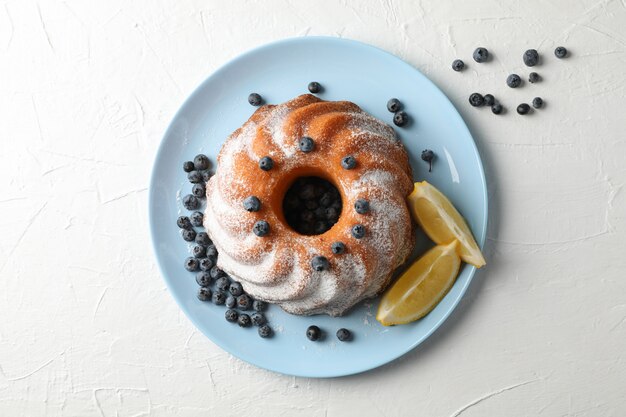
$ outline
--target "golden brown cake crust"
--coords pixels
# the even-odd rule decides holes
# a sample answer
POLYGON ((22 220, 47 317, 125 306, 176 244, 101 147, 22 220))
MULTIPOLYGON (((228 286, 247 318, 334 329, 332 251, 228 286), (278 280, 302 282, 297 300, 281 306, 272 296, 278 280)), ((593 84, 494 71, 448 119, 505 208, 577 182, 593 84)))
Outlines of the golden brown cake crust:
POLYGON ((413 188, 412 174, 407 154, 392 128, 361 110, 356 104, 347 101, 331 102, 306 94, 279 105, 263 105, 227 139, 220 152, 216 172, 207 185, 207 206, 205 220, 207 231, 219 251, 218 266, 242 284, 246 292, 259 299, 278 304, 286 311, 297 314, 342 314, 359 301, 375 295, 387 285, 395 269, 405 262, 413 246, 412 222, 406 204, 406 198, 413 188), (300 235, 286 223, 282 208, 282 200, 287 189, 297 178, 303 176, 317 176, 326 179, 338 188, 343 202, 343 209, 338 221, 331 229, 320 235, 300 235), (248 213, 243 207, 243 199, 254 195, 261 200, 261 211, 248 213), (300 152, 298 145, 300 138, 305 135, 315 139, 315 149, 309 153, 300 152), (331 267, 325 271, 314 271, 310 263, 314 256, 325 256, 331 267), (270 234, 261 238, 251 231, 258 220, 266 220, 270 226, 270 234), (371 209, 367 214, 357 214, 353 204, 359 197, 369 201, 371 209), (341 159, 349 154, 358 161, 355 169, 348 170, 341 168, 341 159), (361 239, 353 238, 351 228, 356 224, 364 224, 367 234, 361 239), (259 169, 259 159, 270 155, 275 166, 269 171, 259 169), (338 241, 346 244, 346 253, 339 255, 332 254, 331 244, 338 241))

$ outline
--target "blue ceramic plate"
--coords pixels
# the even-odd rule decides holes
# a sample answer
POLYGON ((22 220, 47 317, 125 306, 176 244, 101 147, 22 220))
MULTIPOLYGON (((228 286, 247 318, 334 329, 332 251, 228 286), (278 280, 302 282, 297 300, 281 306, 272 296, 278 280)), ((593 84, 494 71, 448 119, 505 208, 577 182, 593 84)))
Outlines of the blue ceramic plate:
MULTIPOLYGON (((392 361, 420 344, 449 316, 465 292, 475 271, 474 267, 464 265, 456 282, 448 294, 428 316, 412 324, 385 328, 374 319, 379 299, 363 303, 341 318, 296 316, 285 313, 277 306, 270 306, 267 315, 275 332, 272 339, 261 339, 254 328, 243 329, 224 320, 225 307, 199 301, 196 297, 197 286, 193 274, 183 269, 183 261, 189 254, 188 245, 181 238, 175 219, 184 211, 180 198, 191 189, 181 164, 202 152, 214 160, 225 138, 249 118, 255 109, 246 102, 250 92, 259 92, 268 103, 280 103, 306 92, 309 81, 319 81, 325 89, 320 97, 326 100, 348 100, 354 102, 373 115, 392 125, 392 114, 387 111, 386 103, 391 96, 399 98, 414 121, 409 127, 396 129, 410 155, 416 181, 426 179, 447 195, 467 220, 481 247, 485 239, 487 218, 487 192, 482 164, 474 142, 463 120, 445 95, 421 73, 395 56, 366 44, 338 38, 306 37, 285 40, 260 47, 242 55, 220 68, 198 87, 182 106, 167 129, 156 158, 151 179, 149 200, 150 226, 154 250, 163 276, 174 298, 196 327, 226 351, 254 365, 285 374, 312 377, 334 377, 362 372, 392 361), (329 334, 324 341, 310 342, 305 336, 305 329, 314 323, 329 334), (438 157, 431 174, 419 156, 424 148, 432 148, 438 157), (334 333, 343 326, 354 333, 354 340, 348 343, 338 342, 334 333)), ((431 244, 421 235, 416 253, 421 253, 431 244)))

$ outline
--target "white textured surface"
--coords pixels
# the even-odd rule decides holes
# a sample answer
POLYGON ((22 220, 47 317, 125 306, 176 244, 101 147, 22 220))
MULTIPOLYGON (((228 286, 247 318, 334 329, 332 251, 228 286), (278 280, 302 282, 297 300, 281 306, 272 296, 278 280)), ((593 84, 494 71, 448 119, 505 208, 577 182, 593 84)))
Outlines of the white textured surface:
POLYGON ((143 416, 243 415, 362 416, 430 415, 435 416, 623 416, 626 409, 626 194, 623 189, 626 178, 626 5, 623 0, 570 2, 424 1, 301 2, 185 1, 5 1, 0 2, 0 344, 0 416, 143 416), (318 34, 343 36, 369 42, 403 57, 436 82, 457 105, 474 133, 486 165, 491 199, 490 231, 486 251, 488 266, 477 275, 468 295, 447 323, 419 348, 393 364, 363 375, 333 380, 311 380, 281 376, 249 366, 223 352, 193 328, 166 291, 149 248, 146 212, 148 173, 163 130, 184 98, 214 69, 244 50, 283 37, 318 34), (540 92, 548 106, 527 119, 511 113, 500 117, 468 107, 466 98, 474 90, 494 93, 510 108, 540 92), (548 59, 538 70, 545 81, 531 88, 508 90, 503 81, 510 71, 528 72, 520 61, 523 50, 536 46, 548 59), (482 44, 496 55, 492 64, 479 66, 470 60, 472 49, 482 44), (558 61, 550 54, 559 43, 573 51, 570 59, 558 61), (462 75, 452 72, 448 65, 459 56, 471 65, 462 75))

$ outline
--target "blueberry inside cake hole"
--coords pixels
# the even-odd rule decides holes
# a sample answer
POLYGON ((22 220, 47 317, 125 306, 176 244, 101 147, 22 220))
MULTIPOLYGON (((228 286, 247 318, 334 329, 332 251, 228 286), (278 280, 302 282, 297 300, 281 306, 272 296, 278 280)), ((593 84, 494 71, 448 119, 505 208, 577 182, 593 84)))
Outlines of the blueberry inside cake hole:
POLYGON ((332 183, 320 177, 299 177, 288 189, 283 200, 283 212, 288 225, 297 232, 304 235, 317 235, 325 233, 338 221, 342 208, 342 203, 340 193, 332 183))

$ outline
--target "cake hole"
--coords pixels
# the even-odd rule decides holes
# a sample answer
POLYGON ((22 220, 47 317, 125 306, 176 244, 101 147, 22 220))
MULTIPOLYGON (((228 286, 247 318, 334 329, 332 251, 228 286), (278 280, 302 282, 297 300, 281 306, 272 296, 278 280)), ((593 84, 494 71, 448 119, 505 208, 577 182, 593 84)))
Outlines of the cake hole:
POLYGON ((288 225, 299 234, 308 235, 317 235, 325 233, 338 221, 342 208, 341 196, 337 188, 330 182, 322 178, 313 176, 299 177, 287 191, 283 200, 283 212, 288 225))

